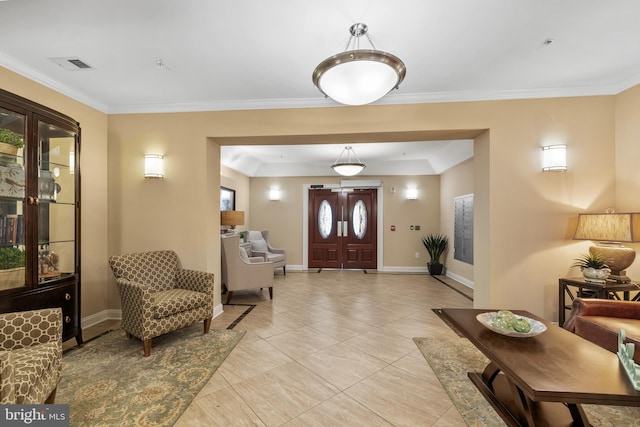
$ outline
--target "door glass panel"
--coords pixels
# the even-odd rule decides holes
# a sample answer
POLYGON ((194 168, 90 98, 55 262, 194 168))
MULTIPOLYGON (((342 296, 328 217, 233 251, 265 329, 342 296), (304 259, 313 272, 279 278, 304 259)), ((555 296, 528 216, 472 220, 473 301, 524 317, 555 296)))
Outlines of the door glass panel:
POLYGON ((25 184, 25 150, 24 146, 25 116, 11 111, 0 108, 0 290, 25 286, 26 281, 25 268, 25 237, 24 210, 25 184))
POLYGON ((323 239, 327 239, 331 235, 333 222, 331 204, 326 200, 322 200, 319 207, 318 214, 318 226, 320 235, 323 239))
POLYGON ((75 199, 75 179, 74 175, 75 147, 76 133, 40 121, 39 126, 40 139, 39 143, 38 196, 40 203, 38 207, 38 272, 39 282, 60 278, 62 276, 75 273, 75 216, 76 212, 75 199))
POLYGON ((365 204, 363 200, 358 200, 354 205, 352 214, 353 232, 357 239, 362 239, 365 237, 367 226, 367 209, 365 204))

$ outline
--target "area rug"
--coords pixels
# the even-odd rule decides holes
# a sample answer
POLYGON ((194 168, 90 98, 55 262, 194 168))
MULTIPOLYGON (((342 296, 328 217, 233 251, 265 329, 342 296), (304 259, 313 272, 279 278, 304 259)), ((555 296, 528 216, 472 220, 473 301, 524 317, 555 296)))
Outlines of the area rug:
MULTIPOLYGON (((458 338, 447 340, 432 338, 413 338, 415 342, 468 426, 504 426, 505 424, 468 378, 467 372, 472 371, 482 372, 488 363, 488 359, 466 339, 458 338)), ((583 405, 590 422, 595 426, 608 427, 631 426, 640 426, 640 408, 596 405, 583 405)))
POLYGON ((70 426, 172 426, 245 334, 241 331, 227 330, 211 330, 206 336, 202 330, 202 324, 196 324, 153 339, 151 355, 143 358, 142 342, 136 339, 127 339, 123 330, 110 332, 64 354, 61 380, 57 390, 56 403, 70 404, 70 426))

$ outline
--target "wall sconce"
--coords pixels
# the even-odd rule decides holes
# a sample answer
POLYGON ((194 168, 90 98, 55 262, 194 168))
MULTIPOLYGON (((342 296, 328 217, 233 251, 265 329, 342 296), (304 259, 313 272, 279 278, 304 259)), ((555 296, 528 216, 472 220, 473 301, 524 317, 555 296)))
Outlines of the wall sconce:
POLYGON ((145 163, 144 178, 163 178, 164 174, 163 169, 163 156, 154 154, 146 154, 145 157, 145 163))
POLYGON ((567 149, 567 145, 553 145, 542 147, 543 153, 543 171, 562 171, 567 170, 566 153, 567 149))
POLYGON ((274 201, 279 201, 280 199, 280 189, 271 189, 269 193, 269 200, 274 201))
POLYGON ((406 196, 407 200, 416 200, 418 195, 418 191, 417 188, 408 188, 406 191, 406 196))

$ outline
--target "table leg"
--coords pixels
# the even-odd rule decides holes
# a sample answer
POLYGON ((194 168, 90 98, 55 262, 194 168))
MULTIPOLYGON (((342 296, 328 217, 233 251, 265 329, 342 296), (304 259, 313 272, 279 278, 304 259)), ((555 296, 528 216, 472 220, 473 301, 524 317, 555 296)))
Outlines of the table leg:
POLYGON ((500 369, 492 362, 490 362, 485 368, 482 374, 482 378, 489 388, 493 390, 493 382, 497 376, 500 372, 500 369))
POLYGON ((588 420, 587 416, 582 406, 578 404, 573 404, 566 404, 569 410, 574 421, 573 426, 580 427, 590 427, 591 425, 588 420))

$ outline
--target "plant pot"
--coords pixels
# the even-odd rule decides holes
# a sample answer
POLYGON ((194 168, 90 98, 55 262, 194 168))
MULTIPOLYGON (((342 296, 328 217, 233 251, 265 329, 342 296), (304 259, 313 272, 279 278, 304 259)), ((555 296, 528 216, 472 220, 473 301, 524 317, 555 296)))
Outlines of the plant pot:
POLYGON ((583 268, 582 272, 585 278, 590 279, 604 280, 608 278, 612 271, 608 268, 597 269, 589 267, 590 268, 583 268))
POLYGON ((437 275, 441 275, 443 270, 444 265, 440 263, 430 263, 429 261, 428 265, 428 269, 429 273, 433 276, 437 275))
POLYGON ((0 270, 0 289, 8 289, 23 286, 25 283, 25 267, 20 267, 18 268, 8 269, 4 270, 0 270))
POLYGON ((18 147, 14 146, 15 145, 5 143, 0 141, 0 164, 7 165, 7 164, 16 162, 17 156, 18 147))

